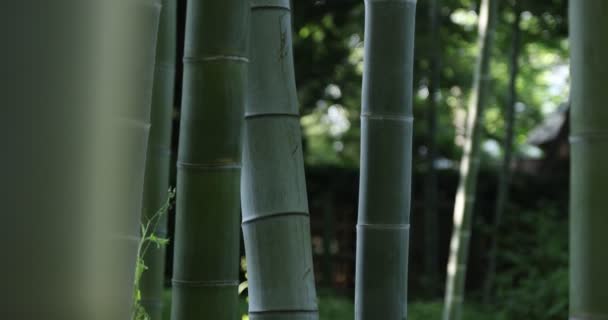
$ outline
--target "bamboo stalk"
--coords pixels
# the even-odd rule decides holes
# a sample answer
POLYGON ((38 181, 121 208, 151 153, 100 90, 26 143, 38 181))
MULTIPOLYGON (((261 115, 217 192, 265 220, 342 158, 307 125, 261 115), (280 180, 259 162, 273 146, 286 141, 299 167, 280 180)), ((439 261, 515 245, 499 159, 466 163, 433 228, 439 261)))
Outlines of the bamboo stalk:
POLYGON ((440 20, 439 6, 440 0, 429 0, 429 19, 431 43, 429 56, 430 64, 428 89, 429 93, 427 101, 428 105, 427 118, 427 164, 428 170, 425 179, 425 214, 424 223, 425 247, 426 251, 424 256, 425 270, 427 282, 427 289, 432 296, 437 293, 439 285, 439 221, 437 205, 438 199, 437 172, 435 166, 437 155, 437 111, 438 99, 440 91, 441 69, 440 20))
POLYGON ((89 319, 128 319, 131 312, 136 247, 132 241, 138 230, 146 149, 149 99, 159 5, 156 1, 57 1, 3 2, 0 14, 3 25, 1 38, 11 43, 3 48, 0 60, 2 95, 4 101, 1 145, 6 152, 2 159, 2 177, 5 183, 1 193, 5 216, 2 242, 10 246, 3 257, 1 271, 5 276, 0 297, 0 318, 66 320, 89 319))
MULTIPOLYGON (((163 0, 158 35, 155 72, 152 101, 151 124, 146 169, 142 218, 142 223, 156 226, 155 230, 151 230, 152 234, 159 238, 167 238, 167 214, 163 214, 159 217, 154 216, 168 198, 171 150, 171 134, 175 79, 177 17, 176 0, 163 0)), ((160 320, 162 316, 164 283, 165 259, 165 247, 150 246, 143 258, 147 269, 142 275, 140 282, 141 302, 151 320, 160 320)))
POLYGON ((484 285, 484 299, 486 303, 490 302, 493 292, 494 281, 496 274, 496 263, 498 248, 499 231, 502 221, 502 217, 508 203, 510 182, 510 174, 514 134, 517 96, 517 90, 516 85, 519 68, 518 60, 520 53, 520 45, 521 31, 520 27, 521 15, 521 10, 518 3, 516 2, 514 11, 515 15, 515 20, 512 27, 512 39, 510 61, 510 70, 508 96, 505 119, 506 124, 505 137, 503 143, 504 156, 499 175, 499 179, 494 221, 489 257, 487 273, 484 285))
POLYGON ((88 319, 124 319, 133 315, 134 289, 137 255, 140 239, 140 221, 142 209, 145 168, 148 146, 155 55, 161 4, 159 0, 129 1, 108 0, 98 7, 102 23, 100 30, 100 82, 97 90, 103 102, 96 106, 99 125, 95 128, 94 149, 92 158, 94 179, 90 208, 91 224, 97 228, 93 233, 100 247, 91 258, 89 272, 93 295, 90 305, 98 305, 98 312, 88 319), (113 275, 112 279, 103 275, 113 275))
POLYGON ((412 83, 415 16, 416 1, 408 0, 395 1, 379 0, 367 0, 365 18, 365 66, 363 78, 363 89, 361 123, 361 167, 357 237, 355 305, 355 320, 386 319, 407 319, 407 272, 408 260, 412 141, 412 83))
POLYGON ((453 217, 453 231, 450 244, 450 252, 448 261, 444 311, 443 320, 460 320, 464 298, 466 273, 470 238, 480 159, 481 124, 483 112, 489 95, 490 65, 491 51, 493 44, 494 30, 498 4, 498 0, 481 0, 479 27, 479 47, 480 53, 478 57, 474 76, 473 85, 467 116, 465 143, 460 166, 460 180, 456 196, 453 217))
POLYGON ((188 2, 184 56, 183 95, 178 162, 177 191, 176 205, 177 211, 176 223, 172 320, 210 319, 217 320, 234 320, 238 317, 239 227, 239 209, 240 201, 239 188, 241 165, 241 131, 247 76, 248 5, 245 0, 193 0, 188 2))
POLYGON ((242 195, 243 231, 247 258, 249 293, 249 318, 253 320, 314 320, 318 318, 311 243, 308 204, 305 181, 301 138, 292 51, 290 0, 254 0, 251 4, 251 68, 245 120, 245 139, 243 155, 242 195))
POLYGON ((608 171, 606 167, 608 160, 608 109, 606 103, 608 96, 604 81, 608 74, 608 44, 605 31, 608 27, 608 21, 604 18, 608 13, 608 2, 601 0, 588 0, 584 1, 570 1, 570 36, 572 85, 571 94, 572 103, 570 128, 571 134, 570 220, 570 320, 599 320, 608 318, 608 249, 606 251, 608 218, 606 190, 608 190, 608 171))

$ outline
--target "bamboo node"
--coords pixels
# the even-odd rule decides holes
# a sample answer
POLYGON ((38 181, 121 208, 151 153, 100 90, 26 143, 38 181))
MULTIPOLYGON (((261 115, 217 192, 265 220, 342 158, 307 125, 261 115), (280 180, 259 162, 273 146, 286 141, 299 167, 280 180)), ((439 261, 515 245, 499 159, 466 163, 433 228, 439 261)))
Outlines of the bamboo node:
POLYGON ((404 3, 409 4, 416 4, 417 2, 417 0, 366 0, 366 2, 374 3, 383 2, 404 3))
POLYGON ((182 161, 178 161, 176 166, 180 169, 189 170, 212 171, 225 170, 240 170, 242 165, 238 162, 221 162, 199 163, 193 163, 182 161))
POLYGON ((243 56, 229 55, 212 55, 214 56, 192 57, 184 57, 183 60, 184 63, 192 64, 193 63, 200 63, 218 61, 231 61, 247 63, 250 62, 248 58, 243 56))
POLYGON ((229 287, 233 286, 237 287, 239 285, 239 281, 231 280, 213 280, 197 281, 193 281, 173 279, 172 282, 173 286, 186 287, 229 287))
POLYGON ((141 129, 145 131, 149 131, 151 127, 151 125, 149 122, 141 120, 124 117, 119 117, 121 118, 116 119, 115 124, 126 127, 130 129, 141 129))
POLYGON ((244 117, 247 121, 247 119, 260 118, 264 118, 269 117, 267 118, 276 117, 292 117, 299 118, 300 116, 299 114, 295 113, 278 113, 274 112, 266 113, 256 112, 258 113, 246 113, 244 117))
POLYGON ((365 112, 361 113, 361 118, 364 119, 379 120, 392 121, 396 121, 409 123, 413 123, 414 121, 414 117, 412 116, 407 116, 395 114, 373 114, 369 112, 365 112))
POLYGON ((290 5, 290 1, 288 0, 251 0, 250 5, 252 10, 261 9, 282 9, 290 11, 291 10, 290 5))
POLYGON ((581 133, 577 133, 570 135, 569 140, 570 144, 582 143, 587 142, 587 143, 591 142, 595 142, 608 143, 608 132, 579 132, 581 133))
POLYGON ((277 212, 279 213, 259 214, 246 217, 244 217, 248 214, 244 213, 243 218, 242 225, 244 225, 252 223, 257 221, 275 218, 291 216, 303 216, 308 218, 309 217, 309 213, 305 212, 277 212))
POLYGON ((157 62, 155 66, 155 73, 166 72, 174 73, 176 72, 176 68, 175 64, 168 62, 157 62))
POLYGON ((595 314, 585 313, 578 313, 580 314, 576 314, 570 315, 569 320, 608 320, 608 315, 595 314))
POLYGON ((268 314, 286 314, 290 315, 297 314, 314 314, 318 313, 318 309, 309 309, 311 310, 305 309, 279 309, 275 310, 263 310, 255 311, 249 310, 249 314, 259 315, 268 314))
POLYGON ((138 243, 141 239, 141 237, 132 235, 124 235, 116 234, 109 237, 113 240, 120 241, 130 241, 138 243))
POLYGON ((158 144, 154 144, 150 143, 148 147, 149 152, 153 152, 159 155, 170 156, 172 153, 172 149, 166 146, 158 144))
POLYGON ((410 228, 410 224, 372 224, 358 223, 357 226, 358 229, 370 229, 389 230, 409 230, 410 228))

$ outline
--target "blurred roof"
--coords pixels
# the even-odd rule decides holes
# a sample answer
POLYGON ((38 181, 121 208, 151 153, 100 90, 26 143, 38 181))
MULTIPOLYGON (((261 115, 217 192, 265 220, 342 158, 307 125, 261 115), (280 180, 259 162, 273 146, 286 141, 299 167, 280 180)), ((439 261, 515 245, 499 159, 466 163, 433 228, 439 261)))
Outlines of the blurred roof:
POLYGON ((569 103, 564 103, 559 106, 557 110, 549 115, 543 122, 529 133, 527 143, 532 145, 539 146, 549 143, 557 139, 562 129, 567 123, 569 108, 569 103))

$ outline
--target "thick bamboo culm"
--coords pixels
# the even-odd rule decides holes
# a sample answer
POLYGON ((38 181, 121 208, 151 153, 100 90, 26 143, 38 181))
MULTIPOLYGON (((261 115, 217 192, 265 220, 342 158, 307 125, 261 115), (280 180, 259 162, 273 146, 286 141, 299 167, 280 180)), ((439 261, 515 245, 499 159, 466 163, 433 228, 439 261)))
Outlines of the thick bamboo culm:
POLYGON ((241 149, 241 131, 245 101, 248 62, 247 53, 249 9, 248 2, 243 0, 193 0, 188 2, 184 56, 183 91, 177 180, 176 223, 174 261, 172 320, 212 319, 217 320, 233 320, 238 318, 239 245, 241 149))
POLYGON ((243 231, 247 261, 249 302, 249 318, 253 320, 317 320, 318 316, 312 254, 307 196, 304 172, 303 155, 292 51, 290 0, 252 0, 251 5, 251 42, 250 53, 251 61, 248 96, 245 119, 245 138, 243 153, 242 197, 243 231))
POLYGON ((5 276, 0 297, 0 319, 94 320, 129 319, 131 314, 148 134, 152 79, 160 3, 154 0, 139 1, 125 0, 67 1, 56 0, 35 2, 3 2, 1 6, 2 39, 16 39, 2 48, 0 64, 4 104, 2 119, 3 134, 0 143, 6 152, 2 158, 2 198, 4 217, 2 241, 11 247, 4 252, 0 269, 5 276))
POLYGON ((450 245, 450 251, 448 260, 443 320, 460 320, 464 298, 467 264, 477 180, 480 162, 480 147, 483 113, 489 94, 490 70, 490 62, 498 4, 498 0, 481 0, 480 14, 478 31, 479 35, 478 45, 480 54, 478 56, 474 77, 472 91, 467 112, 466 131, 464 148, 460 166, 460 179, 456 195, 453 217, 453 228, 450 245))
POLYGON ((605 86, 605 81, 608 76, 608 43, 606 30, 608 30, 608 2, 604 0, 587 0, 583 1, 570 1, 570 35, 572 87, 571 92, 571 118, 570 129, 571 139, 570 218, 570 320, 599 320, 608 319, 608 251, 606 247, 608 236, 606 229, 608 225, 608 169, 608 108, 606 104, 608 100, 608 91, 605 86))
MULTIPOLYGON (((149 223, 155 230, 150 230, 157 238, 167 238, 167 213, 157 216, 158 211, 168 198, 170 168, 172 119, 174 100, 176 58, 177 16, 176 0, 163 0, 160 18, 157 43, 155 73, 152 97, 151 124, 146 165, 142 219, 143 225, 149 223)), ((165 246, 150 245, 143 257, 147 270, 143 273, 140 281, 141 303, 151 320, 160 320, 162 316, 165 266, 165 246)))
POLYGON ((98 233, 100 243, 104 243, 103 249, 99 248, 91 258, 89 271, 96 299, 91 302, 99 306, 100 312, 88 319, 125 319, 132 316, 133 311, 135 276, 139 243, 141 238, 140 229, 146 163, 150 126, 150 119, 156 50, 161 4, 160 0, 131 1, 108 0, 98 8, 101 19, 105 20, 101 33, 100 59, 99 64, 104 67, 99 71, 100 82, 96 92, 103 98, 103 104, 96 106, 99 125, 96 134, 93 160, 94 188, 90 214, 93 218, 90 223, 97 228, 92 233, 98 233), (108 279, 102 274, 113 274, 116 279, 108 279))
POLYGON ((412 108, 414 36, 416 0, 366 0, 365 5, 365 65, 364 69, 361 122, 361 166, 357 233, 355 311, 355 320, 406 319, 407 311, 407 272, 408 262, 412 143, 413 125, 412 108))

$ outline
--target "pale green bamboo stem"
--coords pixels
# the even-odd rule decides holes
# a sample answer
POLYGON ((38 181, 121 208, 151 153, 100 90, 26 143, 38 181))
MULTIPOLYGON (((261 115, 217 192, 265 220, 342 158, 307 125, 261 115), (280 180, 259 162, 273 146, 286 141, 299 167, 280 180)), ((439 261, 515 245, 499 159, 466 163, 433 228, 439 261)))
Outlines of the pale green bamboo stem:
POLYGON ((247 259, 249 291, 249 318, 253 320, 314 320, 318 318, 310 234, 308 206, 305 180, 301 137, 292 52, 290 0, 254 0, 251 4, 251 67, 245 125, 245 139, 243 155, 242 195, 243 229, 247 259))
POLYGON ((483 112, 489 93, 491 48, 493 44, 494 28, 497 12, 498 0, 481 0, 479 24, 479 55, 477 61, 467 116, 465 144, 460 165, 460 180, 456 196, 453 217, 453 231, 450 244, 450 252, 447 267, 447 275, 443 320, 459 320, 461 316, 465 290, 465 284, 469 245, 476 191, 477 179, 480 161, 481 122, 483 118, 483 112))
POLYGON ((131 312, 137 232, 141 203, 148 132, 150 93, 159 5, 157 1, 72 1, 56 0, 35 2, 4 2, 0 5, 1 37, 7 44, 0 54, 3 106, 1 145, 5 152, 1 164, 4 185, 1 191, 4 215, 1 242, 11 247, 3 254, 1 271, 5 276, 0 297, 0 319, 92 320, 103 319, 128 319, 131 312))
POLYGON ((508 204, 510 181, 510 175, 514 135, 517 95, 517 90, 516 85, 519 68, 520 43, 521 33, 520 25, 521 17, 521 10, 516 3, 515 14, 515 18, 512 28, 512 39, 510 61, 510 70, 508 96, 506 107, 505 118, 506 126, 503 144, 504 156, 499 175, 497 196, 493 226, 493 231, 491 235, 491 242, 487 272, 484 284, 484 302, 489 303, 492 297, 494 282, 496 275, 496 268, 498 248, 498 242, 503 215, 508 204))
MULTIPOLYGON (((175 80, 177 16, 176 0, 163 0, 159 26, 155 72, 152 102, 150 137, 149 139, 145 181, 142 220, 144 225, 150 222, 150 226, 155 226, 155 230, 149 230, 158 238, 167 238, 167 214, 162 214, 159 218, 156 214, 168 197, 171 150, 171 135, 175 80)), ((148 247, 143 259, 147 269, 142 275, 140 282, 141 302, 151 320, 161 320, 163 307, 164 276, 165 266, 165 247, 153 245, 148 247)))
POLYGON ((90 269, 91 283, 96 287, 95 294, 98 298, 89 303, 100 305, 103 311, 88 319, 125 319, 133 314, 132 308, 137 256, 140 238, 140 222, 142 209, 145 168, 148 145, 155 56, 161 4, 159 0, 130 1, 108 0, 98 8, 100 17, 105 21, 99 38, 102 69, 100 73, 101 83, 96 92, 106 100, 99 107, 98 117, 101 124, 97 129, 95 145, 94 166, 97 167, 93 192, 95 202, 90 205, 95 218, 90 222, 98 227, 99 243, 105 243, 104 248, 95 252, 90 269), (124 310, 114 310, 113 306, 105 304, 110 297, 125 305, 124 310), (98 276, 104 273, 117 275, 111 280, 98 276), (126 270, 130 271, 128 276, 121 276, 126 270), (118 287, 118 281, 125 283, 118 287))
POLYGON ((184 56, 183 93, 177 182, 175 247, 172 314, 172 320, 212 319, 217 320, 235 320, 238 315, 239 222, 241 154, 241 132, 248 66, 247 50, 249 6, 245 0, 193 0, 188 2, 184 56))
POLYGON ((606 193, 608 189, 608 109, 606 105, 608 98, 605 82, 608 75, 608 44, 606 30, 608 30, 608 2, 604 0, 587 0, 583 1, 570 1, 570 35, 572 84, 571 97, 571 137, 570 228, 570 320, 608 320, 608 251, 606 247, 608 240, 608 198, 606 193))
POLYGON ((357 232, 356 276, 355 291, 355 320, 407 319, 407 271, 408 263, 412 142, 413 123, 412 110, 412 81, 416 0, 367 0, 365 18, 365 66, 364 70, 361 123, 361 167, 357 232))

